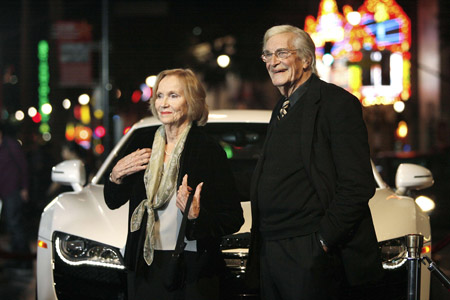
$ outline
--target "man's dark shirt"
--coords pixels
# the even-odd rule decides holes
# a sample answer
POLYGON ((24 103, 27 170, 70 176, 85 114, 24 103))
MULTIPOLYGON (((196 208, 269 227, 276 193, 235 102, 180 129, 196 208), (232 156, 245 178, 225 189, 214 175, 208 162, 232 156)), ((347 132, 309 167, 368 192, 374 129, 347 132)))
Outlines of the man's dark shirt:
POLYGON ((319 223, 324 211, 315 191, 311 184, 305 169, 301 154, 301 135, 300 120, 303 103, 300 98, 306 93, 310 79, 302 85, 289 97, 291 105, 286 116, 279 120, 274 121, 271 125, 270 133, 266 140, 264 160, 258 188, 258 206, 260 214, 260 230, 263 237, 267 239, 280 239, 304 235, 317 231, 319 223))

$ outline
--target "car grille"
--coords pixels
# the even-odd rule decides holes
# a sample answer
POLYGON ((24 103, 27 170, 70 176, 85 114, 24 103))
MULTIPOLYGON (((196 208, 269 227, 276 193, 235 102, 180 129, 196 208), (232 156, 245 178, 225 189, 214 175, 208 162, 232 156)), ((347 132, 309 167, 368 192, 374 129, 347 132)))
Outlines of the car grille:
POLYGON ((230 235, 222 238, 221 247, 224 260, 227 268, 225 274, 223 274, 221 284, 222 284, 221 291, 221 299, 234 300, 240 299, 253 300, 260 299, 257 290, 251 290, 246 287, 244 280, 248 255, 248 249, 250 245, 250 233, 242 233, 240 234, 230 235))
POLYGON ((79 300, 121 300, 126 299, 126 274, 125 270, 116 269, 92 266, 76 266, 70 265, 61 260, 58 255, 54 255, 55 259, 54 264, 54 278, 56 294, 59 300, 70 300, 74 299, 79 300))

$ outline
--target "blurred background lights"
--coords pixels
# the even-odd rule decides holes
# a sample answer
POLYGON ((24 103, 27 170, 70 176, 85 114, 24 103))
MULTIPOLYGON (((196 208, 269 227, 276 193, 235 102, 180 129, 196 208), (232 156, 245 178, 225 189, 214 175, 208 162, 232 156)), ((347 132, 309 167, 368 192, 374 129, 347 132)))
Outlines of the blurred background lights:
POLYGON ((373 52, 370 55, 371 60, 376 62, 380 62, 382 60, 382 56, 381 52, 377 51, 373 52))
POLYGON ((120 89, 116 89, 116 91, 115 95, 117 99, 121 98, 122 94, 121 90, 120 89))
POLYGON ((19 110, 17 112, 16 110, 15 116, 16 120, 21 121, 24 119, 25 115, 23 111, 19 110))
POLYGON ((97 137, 102 138, 105 136, 106 132, 105 128, 104 127, 100 125, 95 128, 94 132, 97 137))
POLYGON ((79 96, 78 101, 81 105, 85 105, 89 103, 90 99, 89 95, 85 94, 83 94, 79 96))
POLYGON ((48 123, 41 123, 39 127, 40 132, 42 132, 44 134, 49 132, 50 130, 50 125, 49 127, 48 123))
POLYGON ((197 26, 193 28, 192 32, 195 36, 199 36, 202 32, 202 28, 198 26, 197 26))
POLYGON ((133 103, 138 103, 140 100, 142 95, 141 91, 137 90, 135 90, 132 94, 131 99, 133 103))
POLYGON ((42 113, 47 115, 51 113, 52 112, 52 108, 51 104, 47 103, 46 103, 42 105, 41 109, 42 113))
POLYGON ((329 53, 327 53, 323 55, 322 59, 323 63, 327 66, 331 66, 332 65, 334 61, 334 57, 329 53))
POLYGON ((147 84, 144 83, 140 85, 140 88, 142 92, 141 99, 143 101, 148 101, 152 95, 152 88, 147 85, 147 84))
POLYGON ((100 144, 99 144, 95 146, 94 151, 98 154, 102 154, 104 151, 104 146, 100 144))
POLYGON ((404 121, 400 121, 398 124, 398 126, 396 132, 398 137, 401 138, 405 138, 407 136, 408 132, 408 127, 406 122, 404 121))
POLYGON ((154 86, 156 82, 156 78, 158 78, 154 75, 150 76, 148 76, 145 81, 146 85, 150 87, 154 87, 154 86))
POLYGON ((128 126, 124 128, 123 132, 124 136, 131 128, 131 126, 128 126))
POLYGON ((348 22, 353 26, 354 26, 358 25, 361 21, 361 15, 360 13, 356 11, 351 11, 353 12, 349 12, 346 17, 348 22))
POLYGON ((63 100, 62 103, 63 108, 67 110, 71 107, 71 102, 70 100, 66 98, 66 99, 63 100))
POLYGON ((90 135, 90 132, 85 128, 83 128, 79 131, 78 136, 81 140, 85 140, 89 139, 90 135))
POLYGON ((429 212, 433 210, 435 208, 435 204, 433 200, 428 197, 424 196, 420 196, 415 199, 416 204, 425 212, 429 212))
POLYGON ((52 136, 51 133, 47 132, 44 132, 42 135, 43 140, 47 142, 51 140, 52 136))
POLYGON ((35 123, 37 123, 41 122, 42 118, 40 113, 38 112, 32 117, 32 121, 35 123))
POLYGON ((34 107, 30 107, 28 110, 28 116, 32 118, 37 114, 37 109, 34 107))
POLYGON ((80 109, 81 119, 82 123, 87 125, 88 124, 91 122, 90 113, 90 109, 89 105, 82 105, 80 109))
POLYGON ((394 110, 398 113, 400 113, 404 111, 405 107, 405 105, 403 101, 395 101, 393 105, 394 110))
POLYGON ((103 110, 100 109, 96 109, 94 112, 94 116, 95 118, 100 120, 101 119, 103 118, 104 114, 103 110))
POLYGON ((224 55, 220 55, 217 59, 217 64, 222 68, 227 68, 230 63, 230 57, 228 55, 222 54, 224 55))

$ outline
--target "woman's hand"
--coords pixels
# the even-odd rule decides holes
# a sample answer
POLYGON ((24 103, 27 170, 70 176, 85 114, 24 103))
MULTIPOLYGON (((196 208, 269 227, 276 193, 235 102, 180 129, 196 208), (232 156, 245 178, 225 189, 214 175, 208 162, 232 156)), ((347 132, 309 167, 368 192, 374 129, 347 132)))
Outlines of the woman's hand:
POLYGON ((122 183, 122 179, 127 176, 146 169, 150 159, 152 150, 149 148, 142 148, 144 149, 139 149, 133 152, 119 160, 112 170, 110 175, 110 179, 113 183, 120 184, 122 183))
MULTIPOLYGON (((178 190, 176 202, 176 206, 184 213, 187 201, 187 200, 192 190, 187 184, 188 175, 186 174, 183 178, 182 184, 178 190)), ((203 182, 197 185, 188 215, 188 219, 191 220, 195 219, 199 216, 200 210, 200 194, 203 186, 203 182)))

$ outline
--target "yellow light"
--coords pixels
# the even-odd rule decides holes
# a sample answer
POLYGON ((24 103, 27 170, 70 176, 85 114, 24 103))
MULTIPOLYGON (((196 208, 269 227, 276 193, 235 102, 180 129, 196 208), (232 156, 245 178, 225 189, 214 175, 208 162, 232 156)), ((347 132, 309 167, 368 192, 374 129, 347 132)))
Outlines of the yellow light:
POLYGON ((48 248, 47 243, 43 242, 45 241, 39 240, 38 241, 38 247, 46 249, 48 248))
POLYGON ((403 52, 407 52, 410 48, 410 44, 406 41, 403 41, 401 45, 401 48, 403 52))
POLYGON ((80 109, 81 119, 82 123, 85 124, 89 124, 90 122, 90 110, 89 105, 82 105, 80 109))
POLYGON ((374 18, 377 23, 380 23, 385 21, 389 19, 389 16, 388 11, 386 5, 382 3, 378 3, 376 6, 375 11, 374 18))
POLYGON ((70 141, 74 140, 75 136, 75 127, 73 123, 67 123, 66 128, 65 136, 68 141, 70 141))
POLYGON ((426 254, 431 252, 431 246, 427 245, 428 246, 424 246, 422 249, 421 255, 422 254, 426 254))
POLYGON ((401 121, 398 123, 397 132, 397 136, 401 138, 405 138, 407 136, 408 132, 408 127, 406 122, 405 121, 401 121))
POLYGON ((103 110, 99 109, 98 109, 94 111, 94 115, 96 119, 102 119, 104 115, 104 114, 103 110))
POLYGON ((362 84, 362 70, 360 66, 354 65, 350 65, 348 71, 349 69, 349 85, 352 91, 359 91, 360 88, 362 84))
POLYGON ((345 15, 346 15, 352 12, 353 10, 351 6, 349 5, 344 5, 342 9, 344 14, 345 15))
POLYGON ((335 0, 325 0, 323 6, 323 13, 325 14, 329 13, 333 13, 336 5, 337 4, 333 1, 335 0))
POLYGON ((409 98, 409 92, 407 90, 403 90, 401 94, 401 98, 403 101, 407 101, 409 98))

